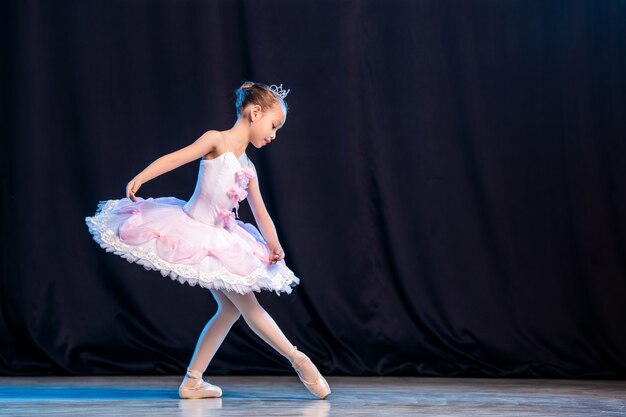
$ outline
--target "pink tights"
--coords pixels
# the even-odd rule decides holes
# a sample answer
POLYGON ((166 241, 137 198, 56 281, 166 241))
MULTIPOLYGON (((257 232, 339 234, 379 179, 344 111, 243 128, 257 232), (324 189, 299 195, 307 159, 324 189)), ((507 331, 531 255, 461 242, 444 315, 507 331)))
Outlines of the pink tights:
MULTIPOLYGON (((205 326, 198 340, 189 368, 204 373, 213 357, 225 338, 230 329, 240 316, 243 316, 246 323, 257 335, 278 352, 286 358, 293 346, 280 329, 274 320, 258 302, 254 293, 240 294, 233 291, 224 291, 210 289, 218 304, 218 310, 205 326)), ((316 369, 312 366, 304 366, 302 372, 305 379, 312 381, 316 375, 316 369)))

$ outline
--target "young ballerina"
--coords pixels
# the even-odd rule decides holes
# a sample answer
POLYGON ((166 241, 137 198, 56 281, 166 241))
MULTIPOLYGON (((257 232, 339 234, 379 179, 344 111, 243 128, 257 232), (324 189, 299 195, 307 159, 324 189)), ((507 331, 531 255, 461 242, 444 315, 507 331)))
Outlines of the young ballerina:
POLYGON ((237 121, 232 128, 223 131, 209 130, 192 144, 155 160, 127 184, 126 197, 118 200, 100 201, 95 216, 84 218, 94 239, 105 250, 179 281, 210 289, 218 305, 217 311, 201 332, 191 360, 179 389, 181 399, 220 397, 223 390, 202 377, 214 355, 232 326, 241 315, 256 334, 288 360, 307 389, 318 398, 325 399, 331 392, 329 385, 308 357, 291 344, 272 318, 258 302, 254 293, 263 290, 290 293, 300 280, 285 264, 284 255, 272 220, 262 200, 255 166, 245 153, 248 144, 260 149, 275 140, 277 131, 286 122, 287 106, 284 99, 288 92, 278 86, 245 81, 236 92, 237 121), (200 159, 198 179, 192 196, 186 201, 173 197, 143 198, 135 195, 142 184, 182 165, 200 159), (244 198, 248 201, 259 229, 249 223, 242 222, 238 217, 239 204, 244 198))

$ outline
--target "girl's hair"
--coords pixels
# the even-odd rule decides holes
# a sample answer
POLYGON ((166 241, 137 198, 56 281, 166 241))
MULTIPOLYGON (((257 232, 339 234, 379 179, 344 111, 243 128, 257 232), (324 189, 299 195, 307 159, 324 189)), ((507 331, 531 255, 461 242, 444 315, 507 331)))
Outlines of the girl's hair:
POLYGON ((288 107, 284 99, 278 96, 271 90, 269 86, 263 83, 258 83, 250 81, 246 81, 235 91, 236 99, 236 107, 237 117, 239 117, 246 106, 250 104, 258 104, 264 112, 269 109, 277 103, 282 103, 287 111, 288 107))

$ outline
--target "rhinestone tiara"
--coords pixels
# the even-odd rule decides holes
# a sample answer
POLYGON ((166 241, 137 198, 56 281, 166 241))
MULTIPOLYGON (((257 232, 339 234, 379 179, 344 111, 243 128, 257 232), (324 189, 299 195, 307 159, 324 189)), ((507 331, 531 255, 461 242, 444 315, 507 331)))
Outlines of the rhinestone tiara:
POLYGON ((271 91, 282 99, 284 99, 287 95, 291 89, 283 90, 282 87, 283 84, 281 82, 280 86, 277 86, 273 84, 269 87, 271 91))

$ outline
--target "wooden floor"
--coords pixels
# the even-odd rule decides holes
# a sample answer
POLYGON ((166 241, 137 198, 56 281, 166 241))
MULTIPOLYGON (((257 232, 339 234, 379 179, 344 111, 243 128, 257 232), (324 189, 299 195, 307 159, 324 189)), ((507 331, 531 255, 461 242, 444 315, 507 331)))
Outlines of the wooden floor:
POLYGON ((312 396, 295 376, 213 377, 205 375, 205 379, 223 388, 222 398, 187 400, 178 399, 177 391, 181 377, 0 377, 0 416, 180 416, 189 417, 212 416, 360 416, 587 416, 626 416, 626 381, 533 379, 449 378, 425 377, 327 377, 333 393, 324 401, 312 396))

